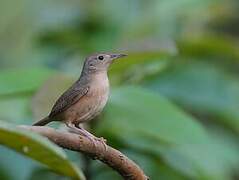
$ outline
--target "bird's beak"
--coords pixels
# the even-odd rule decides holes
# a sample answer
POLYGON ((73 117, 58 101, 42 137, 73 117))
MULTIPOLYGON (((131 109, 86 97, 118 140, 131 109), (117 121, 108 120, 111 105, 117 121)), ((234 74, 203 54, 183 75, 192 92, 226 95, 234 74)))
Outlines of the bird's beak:
POLYGON ((122 54, 112 54, 110 55, 113 60, 116 59, 121 58, 126 56, 128 55, 122 54))

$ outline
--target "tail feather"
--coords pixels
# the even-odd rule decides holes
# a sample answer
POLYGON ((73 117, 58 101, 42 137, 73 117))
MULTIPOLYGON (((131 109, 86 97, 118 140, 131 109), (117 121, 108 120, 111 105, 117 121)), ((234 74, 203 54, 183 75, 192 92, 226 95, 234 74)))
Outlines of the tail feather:
POLYGON ((51 122, 52 120, 48 117, 47 117, 39 121, 37 121, 37 122, 32 125, 34 126, 43 126, 51 122))

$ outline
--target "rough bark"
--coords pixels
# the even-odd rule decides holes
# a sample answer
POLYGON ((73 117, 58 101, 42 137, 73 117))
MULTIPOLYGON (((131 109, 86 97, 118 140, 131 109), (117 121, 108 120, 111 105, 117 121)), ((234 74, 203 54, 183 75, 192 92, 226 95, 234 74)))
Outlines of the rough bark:
POLYGON ((60 146, 67 149, 80 152, 85 154, 95 160, 99 160, 112 168, 120 174, 124 179, 129 180, 144 180, 149 179, 135 162, 134 162, 119 151, 109 146, 105 147, 101 141, 97 142, 95 146, 87 137, 80 135, 68 132, 53 129, 49 127, 33 126, 22 126, 20 127, 37 133, 42 135, 46 137, 51 141, 60 146))

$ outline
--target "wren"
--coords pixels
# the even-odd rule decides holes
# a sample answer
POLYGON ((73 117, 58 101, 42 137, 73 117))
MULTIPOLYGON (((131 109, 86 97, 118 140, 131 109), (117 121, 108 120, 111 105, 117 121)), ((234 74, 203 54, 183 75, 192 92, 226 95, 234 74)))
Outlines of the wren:
POLYGON ((54 105, 51 111, 48 116, 32 125, 37 126, 43 126, 53 121, 60 121, 66 124, 73 132, 78 133, 87 137, 92 140, 95 146, 95 140, 102 140, 102 138, 97 138, 92 134, 79 125, 82 123, 88 122, 94 118, 101 113, 107 102, 109 95, 109 90, 110 90, 108 77, 107 72, 109 67, 115 59, 118 59, 127 55, 121 54, 103 53, 99 53, 90 56, 86 58, 80 77, 72 86, 61 95, 54 105))

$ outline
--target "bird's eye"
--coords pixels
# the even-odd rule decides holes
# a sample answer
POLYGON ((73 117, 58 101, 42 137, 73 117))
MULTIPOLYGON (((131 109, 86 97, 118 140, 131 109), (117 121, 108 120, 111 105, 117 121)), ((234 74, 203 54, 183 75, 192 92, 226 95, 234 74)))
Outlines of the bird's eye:
POLYGON ((103 60, 104 58, 104 56, 99 56, 98 58, 99 60, 103 60))

